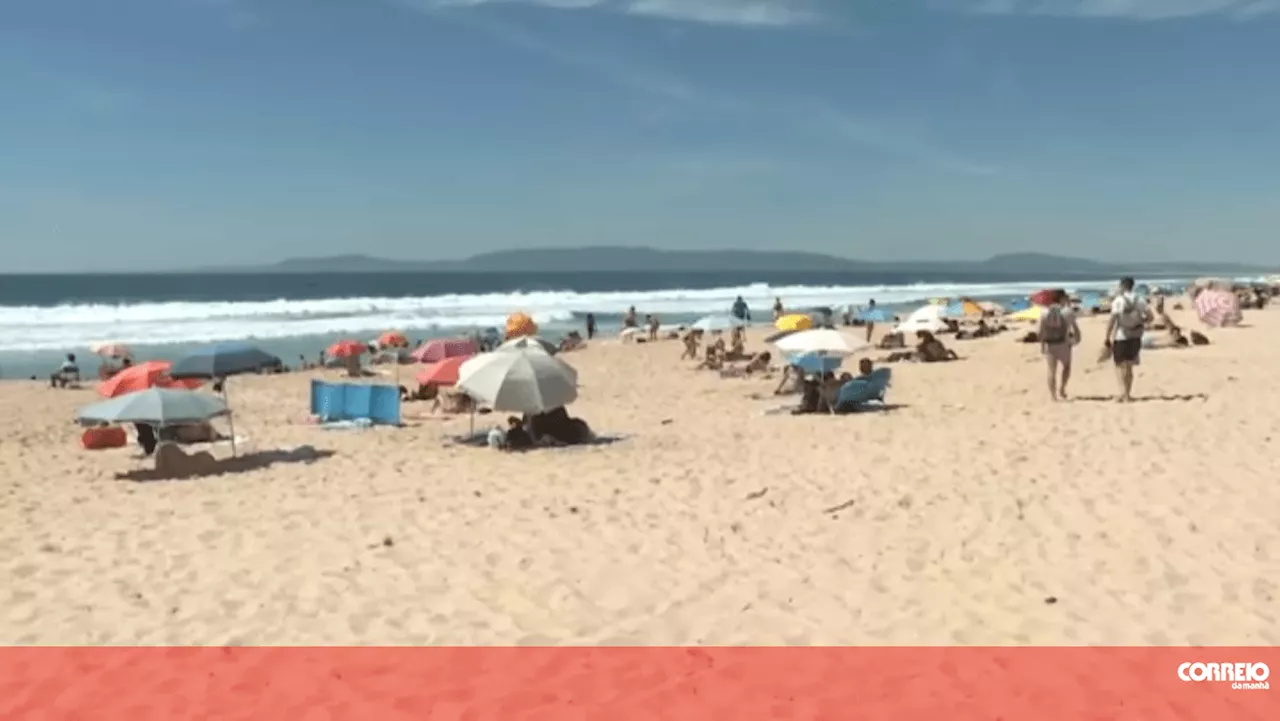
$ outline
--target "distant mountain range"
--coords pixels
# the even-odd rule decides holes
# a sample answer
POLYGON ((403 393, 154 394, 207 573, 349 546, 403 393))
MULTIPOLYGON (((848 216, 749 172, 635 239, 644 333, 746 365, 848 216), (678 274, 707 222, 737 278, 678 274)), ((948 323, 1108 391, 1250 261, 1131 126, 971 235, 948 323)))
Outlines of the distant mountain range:
POLYGON ((918 261, 884 262, 862 261, 814 253, 787 251, 662 250, 644 247, 585 247, 506 250, 481 254, 457 261, 407 261, 356 255, 290 259, 267 265, 194 269, 202 273, 270 273, 274 274, 448 272, 469 273, 632 272, 741 273, 745 272, 898 273, 996 275, 1027 278, 1036 276, 1106 278, 1128 274, 1149 277, 1221 274, 1230 275, 1253 275, 1265 273, 1272 269, 1240 264, 1202 263, 1108 263, 1036 253, 1003 254, 979 261, 918 261))

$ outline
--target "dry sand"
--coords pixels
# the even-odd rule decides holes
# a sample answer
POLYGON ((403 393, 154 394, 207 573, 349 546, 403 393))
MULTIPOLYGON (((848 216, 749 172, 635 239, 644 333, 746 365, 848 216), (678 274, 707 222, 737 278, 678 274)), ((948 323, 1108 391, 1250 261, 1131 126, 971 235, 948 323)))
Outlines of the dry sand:
POLYGON ((581 400, 570 409, 600 431, 626 437, 614 445, 513 454, 444 445, 445 436, 466 430, 467 420, 425 417, 426 403, 406 405, 409 428, 355 432, 327 432, 307 423, 307 374, 231 380, 237 427, 259 451, 308 444, 335 452, 330 458, 180 482, 119 481, 114 474, 141 466, 133 449, 89 453, 78 448, 73 409, 96 399, 91 391, 54 391, 35 383, 0 383, 0 642, 16 644, 1280 644, 1280 466, 1272 439, 1280 435, 1280 311, 1248 314, 1250 327, 1209 333, 1214 346, 1145 353, 1135 394, 1197 397, 1119 405, 1083 398, 1114 394, 1112 368, 1093 364, 1103 328, 1088 321, 1069 404, 1049 401, 1037 348, 1001 338, 949 342, 965 359, 948 365, 897 365, 889 399, 897 410, 846 416, 769 416, 771 381, 726 379, 690 369, 677 342, 637 346, 603 342, 567 357, 580 370, 581 400))

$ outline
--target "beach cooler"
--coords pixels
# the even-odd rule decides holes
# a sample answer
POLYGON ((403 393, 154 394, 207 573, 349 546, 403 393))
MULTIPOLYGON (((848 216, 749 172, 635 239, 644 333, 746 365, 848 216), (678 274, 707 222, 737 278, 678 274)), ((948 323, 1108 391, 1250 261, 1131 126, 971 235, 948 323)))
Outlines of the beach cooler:
POLYGON ((125 447, 128 442, 126 431, 122 427, 114 426, 112 427, 96 427, 85 430, 81 438, 81 444, 85 450, 99 450, 125 447))

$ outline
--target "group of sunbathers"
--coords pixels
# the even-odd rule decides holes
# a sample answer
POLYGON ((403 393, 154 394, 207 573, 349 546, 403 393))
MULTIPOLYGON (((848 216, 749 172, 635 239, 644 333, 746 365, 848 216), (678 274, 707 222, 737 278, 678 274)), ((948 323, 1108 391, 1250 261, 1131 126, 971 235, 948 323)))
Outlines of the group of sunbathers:
POLYGON ((572 417, 562 407, 547 412, 520 417, 510 416, 506 429, 495 428, 488 433, 487 440, 489 446, 496 449, 511 451, 529 450, 538 447, 554 447, 589 443, 596 437, 587 423, 581 419, 572 417))

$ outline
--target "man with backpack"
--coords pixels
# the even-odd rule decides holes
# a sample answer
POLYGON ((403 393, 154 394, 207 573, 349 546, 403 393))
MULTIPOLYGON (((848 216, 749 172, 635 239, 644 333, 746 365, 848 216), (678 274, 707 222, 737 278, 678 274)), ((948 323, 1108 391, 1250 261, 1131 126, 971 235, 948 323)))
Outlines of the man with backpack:
POLYGON ((1069 299, 1065 291, 1058 291, 1055 295, 1053 301, 1042 313, 1040 319, 1039 336, 1042 353, 1047 361, 1049 391, 1053 400, 1066 399, 1067 395, 1066 387, 1071 375, 1073 347, 1080 342, 1082 336, 1073 311, 1068 306, 1069 299), (1059 380, 1058 371, 1061 366, 1061 375, 1059 380))
POLYGON ((1134 377, 1134 367, 1139 364, 1144 329, 1152 314, 1145 301, 1134 293, 1135 281, 1131 276, 1120 279, 1119 292, 1112 302, 1105 343, 1110 350, 1116 369, 1121 392, 1116 401, 1124 403, 1133 401, 1131 394, 1134 377))

